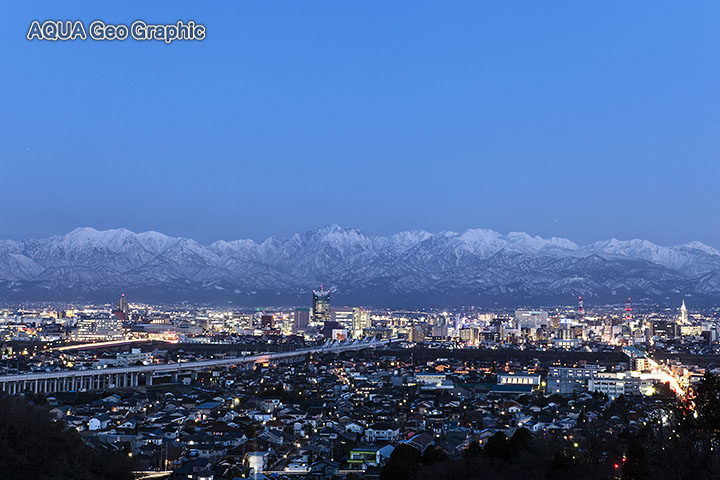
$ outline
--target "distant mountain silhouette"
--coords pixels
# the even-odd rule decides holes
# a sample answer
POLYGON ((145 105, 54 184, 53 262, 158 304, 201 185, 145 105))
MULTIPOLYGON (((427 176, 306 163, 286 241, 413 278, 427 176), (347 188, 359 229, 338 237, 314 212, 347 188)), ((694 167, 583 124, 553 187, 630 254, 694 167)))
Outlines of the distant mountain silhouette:
POLYGON ((171 237, 155 232, 136 233, 123 229, 101 231, 81 227, 65 235, 25 241, 0 240, 0 302, 39 300, 112 300, 122 291, 139 301, 160 302, 190 301, 242 305, 308 305, 310 290, 322 283, 333 288, 333 304, 358 304, 381 307, 511 306, 574 302, 579 294, 589 303, 621 303, 630 295, 634 301, 676 305, 683 296, 693 305, 713 304, 720 293, 720 251, 698 242, 669 247, 659 246, 645 240, 609 240, 581 246, 562 238, 545 239, 518 232, 503 235, 491 230, 473 229, 462 233, 411 231, 388 236, 369 236, 358 230, 332 225, 286 238, 271 237, 259 243, 249 240, 220 241, 204 246, 192 239, 171 237))

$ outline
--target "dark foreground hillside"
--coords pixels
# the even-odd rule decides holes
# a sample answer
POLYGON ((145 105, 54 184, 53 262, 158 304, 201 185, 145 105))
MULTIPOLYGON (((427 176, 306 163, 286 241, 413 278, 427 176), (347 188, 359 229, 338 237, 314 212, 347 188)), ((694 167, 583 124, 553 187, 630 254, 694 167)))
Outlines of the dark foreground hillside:
POLYGON ((55 422, 46 409, 33 405, 22 397, 0 397, 0 474, 5 480, 24 479, 47 480, 54 479, 101 480, 129 480, 133 478, 127 456, 117 452, 94 449, 84 443, 77 432, 69 429, 61 422, 55 422))

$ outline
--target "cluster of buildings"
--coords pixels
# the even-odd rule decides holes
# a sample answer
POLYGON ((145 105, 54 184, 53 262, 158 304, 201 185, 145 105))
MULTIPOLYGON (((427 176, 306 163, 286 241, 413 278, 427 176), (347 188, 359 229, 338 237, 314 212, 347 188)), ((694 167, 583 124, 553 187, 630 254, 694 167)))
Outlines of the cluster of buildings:
POLYGON ((592 315, 585 314, 581 299, 577 310, 557 309, 553 312, 542 310, 517 309, 512 313, 465 315, 456 314, 454 319, 446 314, 433 316, 424 322, 414 322, 407 332, 407 339, 417 343, 446 342, 454 340, 465 346, 476 347, 491 347, 501 345, 514 345, 533 348, 574 350, 612 348, 626 346, 640 346, 646 349, 660 349, 675 353, 682 351, 693 353, 716 353, 720 328, 717 316, 689 315, 684 300, 677 315, 666 311, 649 311, 633 315, 628 301, 624 312, 619 313, 611 311, 592 315))
POLYGON ((534 309, 518 309, 514 311, 478 312, 472 307, 453 311, 393 311, 351 306, 335 306, 331 304, 331 291, 322 288, 312 291, 312 303, 309 307, 238 310, 181 306, 161 307, 133 304, 123 295, 116 305, 88 306, 81 308, 33 308, 0 310, 0 341, 32 341, 45 343, 110 341, 136 339, 153 339, 184 343, 231 343, 247 337, 278 338, 297 335, 309 340, 329 339, 338 340, 368 338, 403 338, 415 344, 454 348, 518 348, 580 350, 613 349, 624 346, 638 346, 646 350, 661 350, 673 353, 687 352, 697 354, 720 353, 718 312, 689 314, 684 301, 678 311, 645 308, 642 312, 633 312, 628 299, 624 311, 603 307, 593 313, 585 312, 581 298, 576 308, 534 309))
POLYGON ((331 291, 321 288, 313 291, 312 308, 298 308, 294 310, 292 330, 296 333, 311 331, 313 328, 320 329, 325 337, 340 340, 351 338, 364 338, 372 327, 370 313, 367 309, 360 307, 331 307, 330 302, 331 291))
POLYGON ((74 341, 79 342, 112 341, 144 338, 180 342, 228 343, 233 341, 233 337, 256 336, 279 336, 300 335, 312 340, 321 338, 339 340, 363 338, 379 334, 389 339, 393 332, 381 326, 374 329, 370 310, 360 307, 339 307, 330 305, 330 291, 321 288, 313 292, 312 308, 288 308, 241 310, 230 311, 210 308, 166 307, 157 307, 146 305, 132 305, 123 294, 116 305, 89 305, 82 308, 64 308, 32 307, 20 309, 0 309, 0 341, 32 341, 46 343, 74 341))
MULTIPOLYGON (((411 349, 404 351, 382 351, 316 356, 299 363, 260 363, 249 369, 231 368, 208 369, 181 382, 97 392, 93 394, 57 393, 46 398, 54 416, 77 430, 89 444, 124 452, 133 458, 139 470, 166 473, 168 477, 194 480, 329 478, 377 478, 397 445, 406 444, 422 453, 429 448, 439 449, 451 458, 460 456, 474 442, 482 446, 499 431, 509 436, 522 427, 536 436, 557 436, 578 441, 589 434, 611 436, 658 419, 671 399, 632 379, 643 373, 630 370, 632 364, 643 366, 630 352, 621 362, 605 365, 545 365, 541 362, 436 359, 416 362, 411 349), (626 383, 606 383, 623 377, 626 383), (620 407, 616 401, 622 394, 624 399, 620 407)), ((159 352, 141 358, 138 351, 131 351, 135 361, 151 361, 159 352)))
POLYGON ((454 458, 475 442, 482 446, 499 431, 509 436, 521 427, 538 436, 560 435, 565 439, 582 438, 589 433, 611 436, 655 420, 671 401, 700 379, 705 369, 672 359, 657 362, 658 355, 718 353, 715 315, 689 314, 683 302, 679 314, 669 311, 633 313, 628 303, 624 311, 585 312, 583 306, 553 310, 519 309, 511 312, 443 311, 391 311, 332 306, 330 290, 314 290, 310 308, 233 310, 192 307, 161 307, 132 304, 123 295, 116 305, 55 309, 40 307, 0 311, 0 375, 51 374, 129 367, 141 368, 210 360, 208 365, 190 372, 144 376, 132 381, 91 384, 56 391, 39 390, 58 419, 77 429, 86 442, 130 455, 140 470, 191 480, 219 480, 239 478, 377 478, 397 445, 406 444, 422 453, 433 447, 454 458), (213 360, 265 352, 289 352, 341 340, 370 339, 394 338, 392 347, 359 352, 313 353, 248 364, 217 366, 213 360))

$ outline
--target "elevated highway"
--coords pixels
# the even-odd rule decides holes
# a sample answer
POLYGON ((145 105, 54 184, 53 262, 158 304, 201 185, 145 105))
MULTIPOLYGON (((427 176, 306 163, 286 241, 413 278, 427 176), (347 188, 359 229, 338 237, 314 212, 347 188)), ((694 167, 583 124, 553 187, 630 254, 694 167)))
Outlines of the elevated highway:
POLYGON ((319 346, 284 352, 264 353, 234 357, 174 363, 81 370, 67 370, 52 372, 30 373, 0 376, 0 392, 13 395, 25 392, 40 394, 60 392, 100 390, 110 388, 131 388, 143 385, 152 385, 154 375, 170 375, 176 380, 178 374, 201 371, 212 368, 289 361, 302 358, 309 354, 338 353, 383 347, 390 344, 393 340, 378 340, 373 338, 364 340, 328 341, 319 346))

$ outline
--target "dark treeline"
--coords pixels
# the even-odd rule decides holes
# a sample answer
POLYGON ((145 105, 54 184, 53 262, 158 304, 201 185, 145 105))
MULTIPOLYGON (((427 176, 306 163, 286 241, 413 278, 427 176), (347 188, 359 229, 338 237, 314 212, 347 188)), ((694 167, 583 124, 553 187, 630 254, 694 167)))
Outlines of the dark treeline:
POLYGON ((66 479, 89 480, 129 480, 133 478, 131 467, 127 453, 92 448, 84 443, 77 431, 69 428, 62 422, 54 420, 47 409, 35 405, 23 397, 14 397, 2 396, 0 400, 0 471, 3 479, 11 480, 18 479, 52 480, 66 479))

